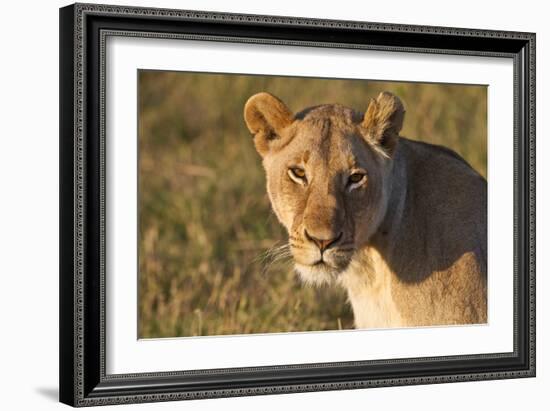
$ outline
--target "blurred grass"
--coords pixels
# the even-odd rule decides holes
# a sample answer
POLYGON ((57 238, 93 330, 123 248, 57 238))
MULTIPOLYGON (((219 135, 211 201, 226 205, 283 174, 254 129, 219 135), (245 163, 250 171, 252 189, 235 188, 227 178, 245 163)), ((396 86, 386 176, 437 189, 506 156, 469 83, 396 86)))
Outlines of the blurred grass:
POLYGON ((295 112, 312 105, 336 102, 364 111, 371 97, 384 90, 394 92, 403 100, 407 112, 402 136, 451 147, 464 157, 473 167, 486 177, 487 137, 487 95, 485 86, 476 86, 347 80, 146 71, 139 71, 139 234, 139 338, 302 331, 353 328, 353 315, 342 290, 327 288, 315 289, 302 286, 296 279, 290 262, 276 263, 267 268, 261 257, 271 246, 284 244, 286 235, 271 210, 266 193, 263 170, 242 116, 244 103, 253 94, 264 90, 277 95, 295 112))

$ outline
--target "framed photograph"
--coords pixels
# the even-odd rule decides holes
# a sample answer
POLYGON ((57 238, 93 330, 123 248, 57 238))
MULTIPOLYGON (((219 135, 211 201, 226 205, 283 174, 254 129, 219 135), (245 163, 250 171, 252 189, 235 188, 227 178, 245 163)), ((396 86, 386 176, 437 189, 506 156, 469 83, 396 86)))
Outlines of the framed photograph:
POLYGON ((535 375, 535 34, 528 33, 81 4, 60 9, 60 400, 66 404, 81 406, 529 377, 535 375))

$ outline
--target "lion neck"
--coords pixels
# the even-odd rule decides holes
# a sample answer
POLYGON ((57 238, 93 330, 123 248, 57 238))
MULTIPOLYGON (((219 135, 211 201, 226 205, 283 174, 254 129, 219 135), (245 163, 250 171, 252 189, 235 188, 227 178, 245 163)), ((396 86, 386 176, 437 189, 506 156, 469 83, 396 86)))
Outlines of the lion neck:
POLYGON ((385 214, 380 223, 377 230, 363 247, 359 250, 347 269, 341 276, 340 283, 347 291, 349 300, 353 308, 356 327, 361 328, 373 328, 396 327, 406 325, 392 296, 392 282, 394 285, 395 274, 390 267, 388 260, 392 253, 392 246, 403 222, 407 191, 407 173, 405 159, 398 148, 395 154, 388 182, 390 189, 385 214))

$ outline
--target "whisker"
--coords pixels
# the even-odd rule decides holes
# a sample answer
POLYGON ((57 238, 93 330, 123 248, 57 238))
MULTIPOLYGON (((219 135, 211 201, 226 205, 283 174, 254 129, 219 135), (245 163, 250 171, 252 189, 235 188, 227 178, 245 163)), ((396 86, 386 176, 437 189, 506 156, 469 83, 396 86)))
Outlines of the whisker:
POLYGON ((287 243, 280 245, 275 245, 264 252, 256 258, 256 261, 260 263, 262 267, 261 275, 266 275, 269 270, 276 263, 280 263, 286 260, 289 262, 292 255, 290 249, 290 245, 287 243))
POLYGON ((346 243, 342 243, 337 246, 341 247, 352 246, 355 244, 352 242, 344 242, 346 243))

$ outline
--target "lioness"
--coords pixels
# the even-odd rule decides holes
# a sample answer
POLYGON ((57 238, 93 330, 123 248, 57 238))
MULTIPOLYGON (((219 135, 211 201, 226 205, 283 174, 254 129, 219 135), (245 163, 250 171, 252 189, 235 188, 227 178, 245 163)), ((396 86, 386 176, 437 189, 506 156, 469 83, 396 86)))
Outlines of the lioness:
POLYGON ((371 101, 364 115, 337 103, 308 108, 295 115, 275 96, 264 92, 251 96, 244 108, 244 116, 258 152, 262 157, 267 179, 267 191, 275 214, 288 231, 290 247, 297 271, 307 284, 338 283, 346 288, 353 309, 356 328, 485 323, 487 318, 487 182, 456 153, 444 147, 413 141, 400 136, 405 112, 402 101, 391 93, 384 92, 371 101))

